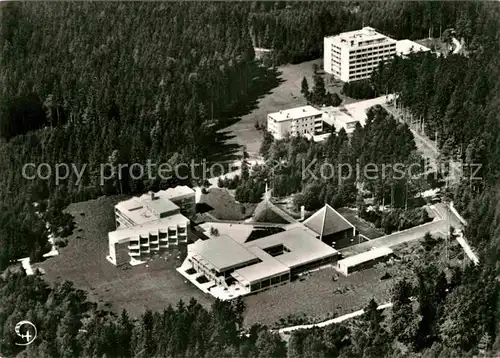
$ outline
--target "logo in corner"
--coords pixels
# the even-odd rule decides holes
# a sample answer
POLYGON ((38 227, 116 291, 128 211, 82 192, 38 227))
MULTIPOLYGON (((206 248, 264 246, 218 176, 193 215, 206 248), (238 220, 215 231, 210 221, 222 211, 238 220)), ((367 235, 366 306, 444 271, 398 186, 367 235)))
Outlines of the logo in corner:
POLYGON ((15 333, 25 341, 25 343, 15 343, 16 345, 21 346, 26 346, 32 343, 36 339, 37 335, 37 330, 35 325, 29 321, 25 320, 18 322, 15 327, 15 333))

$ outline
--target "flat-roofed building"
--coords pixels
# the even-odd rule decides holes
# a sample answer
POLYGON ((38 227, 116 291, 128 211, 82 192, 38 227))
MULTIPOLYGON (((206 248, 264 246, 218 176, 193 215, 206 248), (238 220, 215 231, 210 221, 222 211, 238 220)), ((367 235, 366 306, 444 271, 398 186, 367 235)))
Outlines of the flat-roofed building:
POLYGON ((398 56, 405 57, 412 53, 427 52, 432 50, 428 48, 413 41, 406 39, 402 40, 397 41, 396 46, 396 53, 398 56))
POLYGON ((187 187, 177 187, 156 193, 152 192, 120 202, 115 207, 116 231, 108 233, 109 249, 108 261, 116 265, 128 263, 138 263, 155 253, 159 253, 170 248, 187 244, 190 233, 189 229, 190 219, 183 214, 191 215, 194 210, 194 191, 187 187), (171 200, 176 200, 176 204, 171 200))
POLYGON ((132 262, 140 262, 155 253, 160 253, 164 251, 180 245, 187 245, 189 234, 189 219, 179 213, 177 213, 167 217, 129 227, 116 230, 108 233, 109 251, 109 255, 107 259, 116 266, 132 262))
POLYGON ((230 274, 239 268, 245 267, 260 262, 260 259, 253 253, 246 248, 227 236, 223 235, 205 240, 199 240, 192 244, 188 245, 188 256, 186 260, 190 263, 193 269, 202 274, 208 279, 213 281, 218 284, 223 284, 230 276, 230 274))
POLYGON ((159 191, 158 195, 163 196, 162 197, 171 201, 175 204, 180 207, 181 213, 182 213, 190 218, 194 216, 196 208, 195 197, 196 195, 195 190, 187 186, 176 186, 176 187, 163 190, 159 191))
POLYGON ((292 277, 306 270, 330 263, 338 256, 338 251, 318 240, 317 234, 298 222, 296 226, 289 230, 265 237, 250 241, 242 242, 225 235, 209 239, 204 241, 200 240, 188 246, 188 256, 179 270, 185 277, 188 270, 195 270, 197 275, 204 275, 209 281, 210 292, 220 298, 220 294, 230 289, 234 296, 252 293, 290 281, 292 277))
POLYGON ((324 71, 335 76, 345 82, 360 80, 369 78, 372 72, 378 65, 382 61, 389 61, 396 53, 396 45, 397 41, 376 31, 376 30, 370 27, 364 27, 360 30, 346 32, 333 36, 324 37, 324 71))
POLYGON ((338 271, 347 276, 353 272, 360 270, 364 268, 370 267, 377 263, 387 259, 391 255, 393 254, 393 250, 387 247, 382 247, 378 248, 374 248, 368 251, 356 255, 350 256, 344 259, 338 261, 336 267, 338 271))
POLYGON ((307 106, 298 107, 268 114, 267 119, 267 130, 278 140, 283 139, 288 133, 290 136, 305 135, 307 134, 312 135, 323 132, 322 112, 315 108, 309 105, 307 106))
POLYGON ((337 134, 340 130, 344 129, 347 134, 351 134, 354 130, 359 121, 348 114, 347 110, 342 108, 334 107, 322 107, 323 116, 322 116, 324 123, 326 123, 332 127, 334 127, 337 134))

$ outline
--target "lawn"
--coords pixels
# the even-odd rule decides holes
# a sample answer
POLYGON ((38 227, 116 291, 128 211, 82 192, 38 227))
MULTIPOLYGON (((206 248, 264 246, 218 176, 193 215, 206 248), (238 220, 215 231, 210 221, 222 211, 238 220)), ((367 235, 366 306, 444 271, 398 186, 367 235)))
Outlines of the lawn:
POLYGON ((289 283, 244 298, 247 308, 245 324, 259 323, 272 326, 281 319, 285 320, 290 316, 300 317, 304 315, 312 322, 318 322, 352 312, 363 308, 374 297, 378 303, 384 303, 389 300, 389 289, 393 279, 381 280, 381 277, 385 274, 385 270, 376 267, 354 273, 346 278, 333 269, 329 267, 309 274, 289 283), (337 281, 332 280, 332 276, 338 277, 337 281))
MULTIPOLYGON (((250 110, 247 114, 242 115, 238 121, 223 129, 235 136, 228 143, 236 143, 242 146, 245 145, 247 151, 252 158, 258 157, 262 135, 255 127, 255 123, 258 122, 262 125, 267 125, 267 114, 290 108, 306 105, 306 101, 300 92, 302 79, 306 77, 311 90, 313 86, 313 64, 318 64, 322 69, 322 58, 317 60, 309 61, 298 64, 290 64, 278 67, 278 71, 280 83, 266 94, 261 96, 257 101, 254 108, 250 110)), ((357 101, 340 94, 343 83, 339 81, 332 81, 329 75, 325 75, 325 79, 326 89, 331 92, 336 92, 344 100, 343 104, 351 103, 357 101)))
POLYGON ((87 291, 89 299, 118 312, 125 307, 133 316, 137 316, 147 308, 154 310, 161 310, 171 304, 177 304, 180 299, 188 301, 192 296, 205 306, 210 305, 213 300, 211 296, 207 296, 189 283, 185 282, 183 278, 174 268, 180 266, 175 254, 153 260, 146 265, 123 268, 117 268, 106 260, 108 249, 107 232, 114 229, 113 205, 124 198, 113 196, 72 204, 65 210, 74 216, 76 227, 74 232, 68 239, 68 246, 60 250, 60 255, 33 266, 42 268, 45 272, 45 278, 50 282, 73 281, 76 287, 87 291))
POLYGON ((202 213, 207 213, 220 220, 243 220, 251 216, 257 204, 246 203, 242 204, 236 201, 230 191, 225 188, 210 188, 206 194, 202 194, 199 204, 197 204, 197 212, 202 213))
POLYGON ((355 226, 357 231, 358 232, 370 239, 375 239, 385 235, 381 229, 377 229, 373 224, 363 219, 358 217, 356 211, 348 208, 341 208, 337 210, 337 211, 348 220, 351 224, 355 226))

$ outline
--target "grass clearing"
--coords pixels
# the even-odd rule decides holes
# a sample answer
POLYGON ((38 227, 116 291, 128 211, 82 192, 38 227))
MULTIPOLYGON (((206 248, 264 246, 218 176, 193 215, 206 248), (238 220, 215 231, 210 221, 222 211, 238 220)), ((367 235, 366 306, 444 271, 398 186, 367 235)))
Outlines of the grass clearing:
POLYGON ((251 216, 257 204, 247 203, 243 204, 236 201, 230 191, 225 188, 210 188, 206 194, 201 194, 200 203, 196 206, 203 212, 205 212, 220 220, 243 220, 251 216))
POLYGON ((370 239, 375 239, 385 235, 381 229, 377 229, 373 224, 357 216, 356 211, 348 208, 341 208, 336 210, 343 216, 352 224, 356 227, 357 232, 358 232, 370 239))
POLYGON ((73 233, 68 239, 68 245, 60 250, 60 254, 34 266, 42 268, 45 272, 45 279, 50 282, 62 282, 66 280, 73 281, 75 286, 88 292, 89 300, 97 302, 103 307, 107 302, 111 304, 105 307, 118 312, 125 307, 133 316, 138 316, 147 308, 154 310, 162 310, 170 304, 175 305, 181 299, 188 302, 192 296, 206 307, 213 302, 213 298, 205 294, 189 283, 174 269, 180 265, 175 254, 165 255, 146 264, 133 267, 116 267, 106 260, 108 249, 107 232, 115 229, 113 206, 126 197, 111 196, 83 202, 72 204, 65 210, 74 216, 75 224, 75 229, 73 233))
POLYGON ((389 299, 389 290, 391 286, 392 278, 381 280, 386 271, 375 267, 362 271, 356 272, 347 277, 341 275, 332 266, 318 271, 313 272, 290 283, 267 290, 244 298, 247 308, 245 322, 248 326, 254 323, 266 324, 272 326, 281 319, 286 321, 288 317, 305 317, 312 322, 317 322, 325 320, 355 311, 364 308, 372 297, 378 302, 383 303, 389 299), (331 280, 334 276, 339 278, 335 281, 331 280))
MULTIPOLYGON (((301 84, 303 77, 307 78, 310 90, 313 86, 313 64, 318 64, 322 69, 322 58, 297 64, 290 64, 278 67, 279 79, 281 81, 278 86, 269 91, 268 93, 259 97, 255 106, 249 113, 241 116, 240 120, 223 129, 236 136, 227 142, 244 146, 252 159, 259 156, 259 152, 262 135, 263 134, 254 127, 256 122, 262 125, 267 125, 267 114, 290 108, 306 105, 307 103, 301 92, 301 84)), ((328 91, 337 93, 343 100, 342 105, 358 101, 340 94, 343 83, 337 80, 332 80, 330 75, 325 74, 325 86, 328 91)))

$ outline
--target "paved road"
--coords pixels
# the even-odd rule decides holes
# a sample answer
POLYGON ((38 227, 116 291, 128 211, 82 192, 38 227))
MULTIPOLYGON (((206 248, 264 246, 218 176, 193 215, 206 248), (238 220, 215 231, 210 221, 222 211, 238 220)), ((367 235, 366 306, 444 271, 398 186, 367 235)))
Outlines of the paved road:
POLYGON ((457 54, 461 51, 462 47, 461 43, 454 37, 453 36, 452 40, 455 46, 454 51, 453 49, 453 54, 457 54))
POLYGON ((462 225, 459 219, 443 204, 441 202, 434 207, 441 219, 409 229, 375 239, 345 248, 340 250, 341 254, 346 257, 358 254, 369 250, 374 247, 392 247, 404 243, 423 238, 427 232, 435 235, 437 234, 448 233, 449 225, 455 227, 453 228, 461 229, 462 225))
MULTIPOLYGON (((207 179, 210 184, 210 188, 214 187, 218 187, 217 183, 220 178, 228 179, 232 179, 233 178, 237 175, 241 175, 241 169, 239 169, 240 165, 241 165, 241 161, 235 161, 232 165, 233 167, 237 165, 238 169, 221 175, 216 177, 211 178, 207 179)), ((263 159, 255 159, 253 160, 248 160, 248 162, 251 167, 257 164, 261 165, 265 163, 263 159)))
MULTIPOLYGON (((333 324, 339 323, 345 320, 356 317, 360 316, 365 313, 363 309, 357 311, 325 321, 316 324, 300 325, 282 328, 278 330, 279 334, 284 338, 283 336, 292 332, 296 330, 305 329, 309 329, 315 327, 324 327, 333 324)), ((377 309, 382 310, 386 308, 392 307, 392 303, 389 302, 378 306, 377 309)))
MULTIPOLYGON (((429 164, 433 170, 438 170, 439 160, 439 150, 436 146, 434 141, 431 140, 424 135, 422 135, 415 130, 410 127, 411 132, 414 136, 414 138, 418 151, 421 152, 424 157, 429 158, 429 164)), ((449 183, 454 183, 458 181, 463 176, 463 172, 461 166, 459 162, 451 162, 451 172, 448 176, 449 183)), ((403 123, 405 123, 399 111, 395 108, 386 104, 381 104, 385 109, 398 120, 403 123)))
MULTIPOLYGON (((421 135, 416 131, 410 127, 410 129, 414 137, 417 148, 424 156, 430 159, 430 165, 434 168, 432 169, 437 169, 437 161, 439 154, 439 152, 435 145, 435 143, 429 139, 421 135)), ((401 122, 405 123, 397 109, 387 104, 382 104, 383 107, 395 118, 401 122)))

